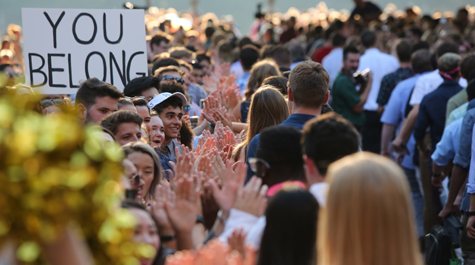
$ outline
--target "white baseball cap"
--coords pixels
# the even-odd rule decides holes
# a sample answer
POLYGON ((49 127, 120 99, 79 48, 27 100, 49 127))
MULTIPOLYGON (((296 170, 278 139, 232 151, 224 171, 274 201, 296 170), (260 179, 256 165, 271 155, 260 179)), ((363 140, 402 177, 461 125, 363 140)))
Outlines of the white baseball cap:
POLYGON ((183 106, 187 104, 187 101, 186 96, 179 92, 173 93, 164 92, 157 95, 151 100, 148 103, 149 108, 152 109, 159 104, 171 97, 177 97, 181 99, 182 101, 183 106))

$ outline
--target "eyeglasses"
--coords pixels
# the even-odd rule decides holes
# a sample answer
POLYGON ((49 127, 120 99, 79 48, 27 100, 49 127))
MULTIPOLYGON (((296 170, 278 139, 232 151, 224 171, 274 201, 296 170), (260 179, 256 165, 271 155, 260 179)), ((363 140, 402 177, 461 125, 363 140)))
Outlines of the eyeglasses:
POLYGON ((186 112, 190 111, 191 107, 190 105, 185 105, 184 107, 183 105, 183 110, 186 112))
POLYGON ((160 81, 164 79, 167 80, 173 80, 183 85, 185 81, 181 78, 176 78, 172 76, 166 75, 162 77, 161 76, 160 81))
POLYGON ((250 169, 255 173, 257 172, 258 164, 262 164, 266 166, 267 169, 270 169, 270 165, 264 160, 259 158, 252 157, 254 158, 249 158, 250 169))
POLYGON ((67 100, 63 99, 45 99, 40 102, 40 105, 44 108, 53 105, 69 105, 69 102, 67 100))

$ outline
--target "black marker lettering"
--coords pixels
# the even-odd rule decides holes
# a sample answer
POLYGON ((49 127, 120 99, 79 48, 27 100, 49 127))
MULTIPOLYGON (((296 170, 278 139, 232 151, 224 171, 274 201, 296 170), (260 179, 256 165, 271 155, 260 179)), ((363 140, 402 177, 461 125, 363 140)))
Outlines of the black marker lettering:
POLYGON ((67 87, 66 85, 62 84, 54 84, 53 81, 53 72, 64 72, 64 69, 62 68, 53 68, 52 63, 52 57, 65 57, 65 54, 48 54, 48 66, 49 86, 52 87, 67 87))
POLYGON ((64 16, 65 15, 65 11, 63 11, 55 23, 53 23, 50 17, 47 12, 44 12, 44 14, 49 22, 53 29, 53 46, 56 50, 57 46, 57 28, 60 22, 64 16))
MULTIPOLYGON (((130 69, 133 58, 138 55, 143 54, 145 53, 142 51, 137 52, 133 53, 129 59, 127 66, 127 82, 130 82, 130 69)), ((138 75, 142 77, 145 76, 145 73, 136 73, 136 75, 138 75)))
POLYGON ((45 63, 45 59, 39 54, 35 53, 29 53, 28 56, 29 63, 30 82, 30 86, 33 87, 39 87, 44 86, 47 82, 47 75, 42 71, 40 70, 44 67, 45 63), (36 73, 34 72, 39 73, 44 76, 44 80, 41 84, 35 85, 34 86, 33 77, 33 73, 36 73), (32 58, 33 56, 38 57, 40 58, 42 62, 40 67, 39 67, 35 69, 32 68, 32 58))
POLYGON ((124 50, 122 52, 122 73, 119 66, 113 53, 111 51, 109 55, 110 57, 110 78, 111 84, 114 84, 113 77, 114 73, 113 72, 113 67, 115 64, 115 67, 117 70, 124 87, 126 84, 126 68, 125 58, 126 54, 124 50))
POLYGON ((80 13, 74 20, 72 27, 73 35, 75 39, 78 43, 88 45, 86 44, 91 44, 94 40, 96 36, 97 32, 97 24, 93 16, 87 13, 80 13), (80 17, 83 17, 81 16, 86 16, 90 17, 93 23, 94 29, 93 33, 90 39, 86 41, 79 39, 76 32, 76 25, 80 17))
POLYGON ((98 51, 94 51, 90 53, 89 53, 87 57, 86 56, 85 66, 85 70, 86 78, 88 79, 92 76, 90 76, 88 67, 89 65, 89 61, 92 56, 96 54, 100 56, 103 62, 103 76, 102 81, 104 81, 105 83, 107 73, 106 64, 106 60, 104 56, 99 52, 98 51))
POLYGON ((103 16, 103 32, 105 41, 110 44, 116 44, 120 42, 123 36, 123 17, 121 13, 120 15, 120 31, 118 39, 115 41, 110 41, 107 35, 106 18, 106 13, 104 13, 103 16))

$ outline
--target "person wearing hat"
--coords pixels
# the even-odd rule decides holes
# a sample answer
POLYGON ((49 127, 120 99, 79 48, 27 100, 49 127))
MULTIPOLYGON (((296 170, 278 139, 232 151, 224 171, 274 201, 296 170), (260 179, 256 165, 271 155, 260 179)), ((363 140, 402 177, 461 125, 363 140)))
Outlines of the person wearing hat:
POLYGON ((163 122, 164 127, 165 139, 161 147, 161 151, 172 161, 176 163, 175 147, 179 148, 179 144, 175 140, 178 136, 182 125, 181 120, 183 114, 182 110, 183 106, 187 104, 187 100, 184 94, 178 92, 172 93, 165 92, 157 95, 148 103, 149 108, 156 111, 163 122))

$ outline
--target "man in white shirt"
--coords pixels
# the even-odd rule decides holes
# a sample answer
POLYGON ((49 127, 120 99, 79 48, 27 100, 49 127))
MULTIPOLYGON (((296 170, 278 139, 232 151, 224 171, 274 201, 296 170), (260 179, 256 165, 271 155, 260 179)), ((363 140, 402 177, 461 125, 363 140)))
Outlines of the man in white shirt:
POLYGON ((336 77, 339 71, 341 70, 343 62, 343 48, 345 45, 346 37, 339 33, 335 33, 332 38, 332 46, 334 47, 330 53, 324 57, 322 61, 322 65, 328 73, 330 77, 330 88, 331 88, 336 77))
POLYGON ((395 71, 399 68, 399 62, 394 56, 380 52, 375 46, 376 44, 376 34, 371 31, 364 31, 361 37, 362 44, 366 50, 364 54, 360 58, 360 62, 358 71, 362 71, 369 68, 373 74, 372 87, 364 107, 366 119, 362 134, 363 150, 379 154, 380 152, 381 134, 382 124, 380 121, 380 117, 377 111, 378 108, 377 99, 379 92, 382 79, 385 75, 395 71))

